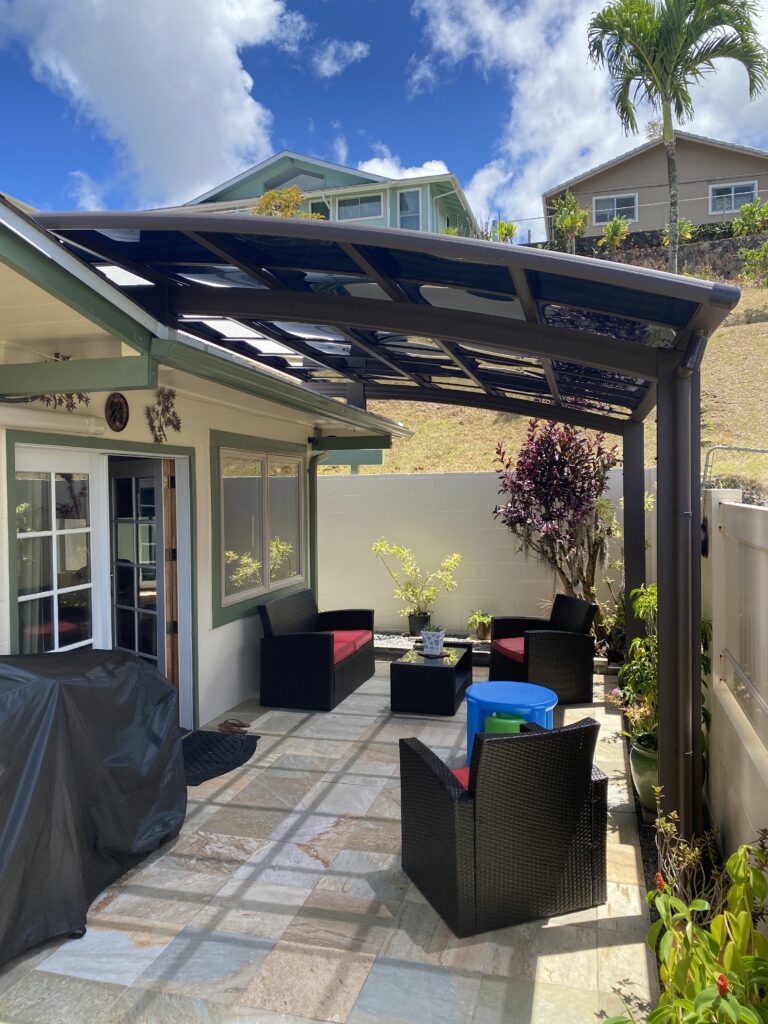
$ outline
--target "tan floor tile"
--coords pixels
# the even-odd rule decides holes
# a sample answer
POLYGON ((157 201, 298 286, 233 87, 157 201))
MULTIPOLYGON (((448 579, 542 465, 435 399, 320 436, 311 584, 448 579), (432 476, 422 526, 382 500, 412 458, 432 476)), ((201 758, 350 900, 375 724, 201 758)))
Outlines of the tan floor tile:
POLYGON ((244 1005, 344 1024, 350 1013, 374 961, 373 955, 280 942, 270 955, 258 975, 250 985, 240 1001, 244 1005))
POLYGON ((376 900, 357 897, 331 891, 315 890, 307 899, 283 935, 282 940, 359 952, 377 954, 392 930, 399 904, 387 904, 376 900))

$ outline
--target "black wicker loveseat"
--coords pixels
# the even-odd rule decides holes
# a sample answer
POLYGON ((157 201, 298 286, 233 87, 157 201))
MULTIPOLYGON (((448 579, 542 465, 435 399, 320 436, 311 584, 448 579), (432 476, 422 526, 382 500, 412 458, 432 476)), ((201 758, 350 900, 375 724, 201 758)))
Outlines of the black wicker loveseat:
POLYGON ((374 674, 373 611, 353 609, 319 612, 312 590, 303 589, 259 607, 265 634, 261 642, 261 667, 260 702, 263 706, 330 711, 374 674))
POLYGON ((606 901, 607 776, 592 765, 599 724, 590 718, 573 725, 548 731, 530 723, 517 735, 478 734, 464 787, 461 769, 454 773, 419 739, 400 739, 403 869, 459 938, 524 922, 593 907, 606 901))
POLYGON ((590 631, 598 606, 581 599, 558 594, 555 598, 549 619, 526 617, 493 617, 491 625, 491 646, 489 679, 535 683, 552 689, 558 696, 560 704, 591 703, 593 698, 594 638, 590 631))

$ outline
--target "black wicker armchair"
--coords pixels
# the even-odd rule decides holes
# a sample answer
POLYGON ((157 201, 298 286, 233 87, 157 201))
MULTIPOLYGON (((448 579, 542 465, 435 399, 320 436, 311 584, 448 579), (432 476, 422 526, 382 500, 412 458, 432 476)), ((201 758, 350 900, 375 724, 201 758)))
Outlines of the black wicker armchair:
POLYGON ((353 609, 319 612, 312 590, 305 589, 272 601, 259 607, 265 635, 261 641, 260 702, 262 706, 330 711, 375 673, 373 633, 375 613, 371 610, 353 609))
POLYGON ((489 679, 536 683, 552 689, 558 696, 560 704, 591 703, 593 698, 594 639, 590 631, 598 606, 580 599, 557 594, 549 619, 525 617, 496 617, 492 619, 489 679))
POLYGON ((477 735, 466 790, 459 777, 418 739, 400 739, 403 869, 459 938, 532 920, 578 911, 606 902, 607 776, 592 765, 599 724, 590 718, 574 725, 549 731, 529 723, 519 735, 477 735))

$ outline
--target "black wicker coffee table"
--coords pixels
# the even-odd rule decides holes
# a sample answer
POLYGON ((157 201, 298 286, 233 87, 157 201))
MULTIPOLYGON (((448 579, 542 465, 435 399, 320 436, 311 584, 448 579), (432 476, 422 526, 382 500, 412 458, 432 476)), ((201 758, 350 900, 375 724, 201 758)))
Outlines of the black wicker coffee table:
POLYGON ((472 682, 472 644, 451 643, 445 645, 443 658, 426 658, 420 650, 412 650, 390 665, 390 681, 391 709, 393 713, 408 713, 453 716, 462 702, 465 691, 472 682))

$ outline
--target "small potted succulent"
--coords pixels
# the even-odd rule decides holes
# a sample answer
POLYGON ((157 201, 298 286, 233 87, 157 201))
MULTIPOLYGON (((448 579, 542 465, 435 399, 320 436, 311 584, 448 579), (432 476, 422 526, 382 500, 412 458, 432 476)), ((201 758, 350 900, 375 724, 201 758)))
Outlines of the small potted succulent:
POLYGON ((490 631, 492 616, 480 610, 473 610, 467 621, 468 630, 474 630, 479 640, 487 640, 490 635, 490 631))
POLYGON ((444 641, 446 631, 444 627, 437 625, 431 625, 421 629, 421 635, 423 643, 423 652, 425 657, 442 657, 444 641))

